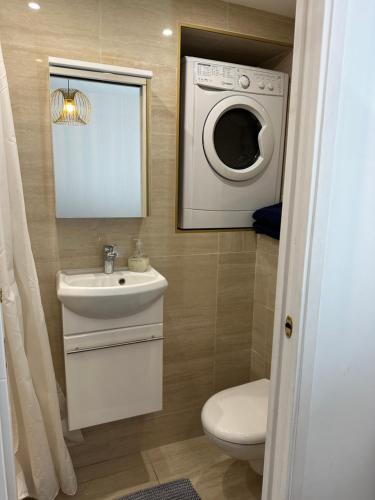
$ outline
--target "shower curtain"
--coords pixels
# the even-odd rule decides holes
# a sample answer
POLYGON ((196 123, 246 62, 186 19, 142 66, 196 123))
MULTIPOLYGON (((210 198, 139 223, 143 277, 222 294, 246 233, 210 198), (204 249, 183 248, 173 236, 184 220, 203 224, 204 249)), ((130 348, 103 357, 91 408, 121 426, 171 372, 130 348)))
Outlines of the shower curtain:
POLYGON ((2 292, 7 360, 12 412, 13 434, 17 478, 18 498, 32 497, 41 500, 51 500, 55 498, 60 488, 67 494, 72 495, 76 492, 76 479, 70 456, 64 441, 59 406, 57 389, 43 309, 41 303, 39 286, 27 226, 17 147, 4 63, 0 45, 0 285, 2 292))

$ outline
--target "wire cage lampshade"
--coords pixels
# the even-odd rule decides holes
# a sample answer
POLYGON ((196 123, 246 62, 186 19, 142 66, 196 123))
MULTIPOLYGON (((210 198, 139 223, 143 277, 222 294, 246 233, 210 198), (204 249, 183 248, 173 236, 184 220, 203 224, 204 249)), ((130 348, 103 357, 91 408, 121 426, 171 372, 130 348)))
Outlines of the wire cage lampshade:
POLYGON ((91 105, 89 99, 85 94, 77 89, 71 88, 69 86, 69 79, 68 82, 68 88, 61 88, 54 90, 51 94, 51 111, 53 123, 57 124, 76 125, 85 125, 89 123, 91 112, 91 105))

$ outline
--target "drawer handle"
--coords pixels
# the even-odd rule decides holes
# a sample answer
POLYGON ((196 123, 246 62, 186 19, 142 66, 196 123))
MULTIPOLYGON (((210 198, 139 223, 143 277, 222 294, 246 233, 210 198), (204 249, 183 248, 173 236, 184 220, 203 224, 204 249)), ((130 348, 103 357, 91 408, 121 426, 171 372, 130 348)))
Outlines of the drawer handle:
POLYGON ((65 352, 68 354, 74 354, 84 352, 93 351, 111 348, 122 346, 148 342, 153 341, 159 340, 163 340, 165 338, 163 337, 152 337, 152 338, 137 340, 111 344, 100 346, 91 347, 83 348, 78 348, 65 352))

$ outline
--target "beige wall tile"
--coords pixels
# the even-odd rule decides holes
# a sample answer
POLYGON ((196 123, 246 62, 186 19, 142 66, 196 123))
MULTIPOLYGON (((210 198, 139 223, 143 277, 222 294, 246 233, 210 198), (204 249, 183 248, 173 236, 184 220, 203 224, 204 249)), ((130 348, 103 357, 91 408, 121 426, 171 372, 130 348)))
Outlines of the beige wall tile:
POLYGON ((271 360, 267 361, 266 360, 265 369, 265 377, 269 379, 270 379, 271 375, 271 360))
POLYGON ((163 29, 170 26, 174 27, 176 15, 173 4, 162 0, 143 0, 135 2, 107 0, 101 0, 102 8, 101 43, 103 57, 119 57, 123 54, 130 54, 135 64, 139 62, 149 63, 153 62, 161 65, 174 67, 176 63, 177 47, 177 37, 164 37, 162 33, 163 29))
POLYGON ((243 243, 243 231, 229 231, 227 232, 223 232, 219 233, 219 251, 223 253, 232 252, 242 252, 244 244, 243 243))
POLYGON ((147 232, 146 228, 153 222, 148 220, 147 226, 141 228, 139 235, 143 240, 148 254, 152 256, 164 256, 168 255, 183 256, 196 254, 201 255, 217 252, 217 233, 198 233, 174 232, 174 214, 169 220, 165 218, 163 224, 163 218, 155 216, 155 227, 151 228, 147 232))
POLYGON ((205 402, 213 393, 213 357, 208 358, 200 358, 187 361, 183 360, 165 363, 164 372, 164 414, 174 409, 185 409, 193 407, 202 407, 205 402))
POLYGON ((259 355, 256 351, 251 351, 250 361, 251 369, 250 374, 250 378, 252 381, 261 379, 266 377, 267 372, 266 371, 266 362, 264 357, 259 355))
POLYGON ((266 329, 266 362, 271 362, 271 357, 273 341, 274 318, 274 310, 268 308, 265 312, 267 320, 266 321, 267 326, 266 329))
POLYGON ((232 387, 246 383, 250 381, 250 360, 251 352, 249 348, 247 349, 243 349, 233 350, 225 352, 217 353, 215 357, 215 392, 231 387, 232 387))
POLYGON ((266 235, 262 234, 258 234, 257 236, 256 234, 257 242, 257 250, 263 253, 266 253, 278 256, 279 248, 279 241, 266 235))
POLYGON ((59 55, 65 52, 67 58, 74 54, 84 53, 88 56, 97 56, 99 49, 100 17, 99 0, 86 0, 73 5, 67 0, 57 2, 53 0, 44 0, 42 8, 38 11, 29 10, 26 2, 20 0, 3 0, 0 5, 0 23, 3 41, 26 48, 32 47, 50 51, 50 55, 59 55))
POLYGON ((217 254, 179 257, 161 257, 154 259, 154 263, 158 270, 167 278, 169 285, 165 299, 165 355, 164 390, 165 396, 164 407, 166 412, 189 407, 202 405, 213 392, 213 362, 215 327, 217 266, 217 254))
POLYGON ((181 0, 176 2, 178 8, 179 22, 186 23, 195 24, 203 26, 213 27, 219 29, 225 29, 227 24, 227 14, 228 8, 226 3, 218 0, 205 0, 204 2, 200 0, 181 0))
POLYGON ((249 365, 253 310, 252 309, 254 284, 255 252, 247 253, 227 253, 219 255, 217 304, 216 327, 215 372, 215 391, 243 383, 248 382, 250 374, 249 365))
POLYGON ((270 377, 271 360, 273 335, 273 327, 277 272, 278 256, 278 241, 267 236, 263 235, 257 235, 257 246, 255 272, 254 303, 253 322, 251 348, 251 375, 252 379, 257 379, 265 376, 270 377))
POLYGON ((269 15, 262 11, 254 9, 249 9, 240 5, 230 3, 228 6, 228 30, 250 34, 254 36, 260 37, 291 44, 293 42, 294 24, 293 19, 273 14, 269 15))
POLYGON ((228 231, 219 233, 219 251, 222 253, 245 252, 256 252, 256 235, 254 231, 248 230, 250 231, 228 231))
POLYGON ((260 355, 265 357, 266 352, 267 332, 267 308, 258 302, 254 302, 253 311, 253 323, 251 343, 251 348, 255 351, 260 355))
POLYGON ((277 257, 276 255, 264 253, 259 251, 257 253, 255 285, 255 290, 254 295, 257 301, 262 304, 271 309, 274 309, 276 285, 277 273, 277 257))
POLYGON ((241 333, 250 337, 252 322, 252 308, 254 284, 255 262, 255 252, 243 253, 219 254, 218 281, 217 314, 216 332, 218 336, 222 335, 224 336, 241 333))
POLYGON ((257 245, 256 234, 254 230, 249 230, 251 231, 245 231, 244 234, 244 251, 256 251, 257 247, 257 245))

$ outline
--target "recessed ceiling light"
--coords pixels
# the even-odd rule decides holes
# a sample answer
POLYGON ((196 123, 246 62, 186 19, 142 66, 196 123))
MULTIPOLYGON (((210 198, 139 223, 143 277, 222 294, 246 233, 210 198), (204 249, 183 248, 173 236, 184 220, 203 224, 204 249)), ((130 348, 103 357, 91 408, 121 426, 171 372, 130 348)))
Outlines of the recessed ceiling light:
POLYGON ((28 5, 30 9, 34 10, 38 10, 40 9, 40 5, 38 3, 34 2, 29 2, 28 5))
POLYGON ((38 58, 34 60, 39 63, 43 62, 44 61, 40 58, 38 58))
POLYGON ((167 28, 163 30, 162 34, 167 37, 168 37, 172 36, 173 32, 170 28, 167 28))

